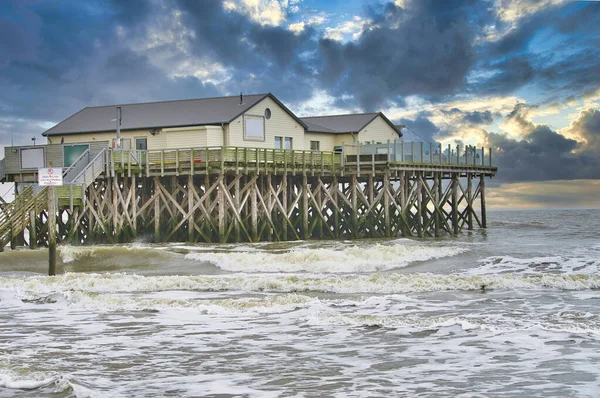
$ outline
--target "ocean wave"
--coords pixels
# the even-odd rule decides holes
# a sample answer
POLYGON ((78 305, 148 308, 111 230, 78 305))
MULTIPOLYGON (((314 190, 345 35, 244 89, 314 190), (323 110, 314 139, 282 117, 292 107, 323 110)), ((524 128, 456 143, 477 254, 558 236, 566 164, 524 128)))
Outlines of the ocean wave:
POLYGON ((347 294, 358 293, 392 294, 397 293, 448 291, 536 289, 574 290, 600 289, 600 275, 576 274, 572 275, 556 274, 526 275, 438 275, 426 273, 403 274, 378 273, 366 275, 343 275, 309 274, 290 275, 284 274, 249 274, 208 276, 143 276, 132 274, 86 274, 69 273, 54 277, 0 278, 0 289, 10 289, 24 296, 31 295, 46 296, 59 292, 78 291, 102 293, 120 293, 170 291, 205 291, 264 292, 326 292, 347 294))
POLYGON ((596 274, 600 273, 600 259, 587 255, 573 256, 575 257, 553 256, 522 258, 518 258, 511 256, 493 256, 482 259, 478 261, 480 265, 478 267, 469 269, 464 271, 468 275, 479 275, 504 273, 519 274, 567 273, 580 274, 596 274))
POLYGON ((489 228, 498 227, 508 227, 511 229, 549 229, 552 227, 541 222, 539 221, 531 221, 527 222, 519 221, 493 221, 489 223, 489 228))
POLYGON ((162 297, 141 297, 132 295, 116 294, 102 294, 77 291, 63 293, 68 303, 78 305, 89 310, 104 311, 159 311, 175 309, 192 309, 201 313, 220 315, 243 314, 271 314, 288 312, 319 304, 319 299, 297 294, 290 294, 270 296, 258 298, 239 297, 235 298, 211 299, 186 299, 162 297))
POLYGON ((304 322, 310 326, 320 326, 339 325, 355 327, 375 327, 395 329, 403 329, 408 332, 430 330, 458 326, 463 330, 483 329, 495 330, 494 327, 488 326, 475 320, 470 320, 449 316, 437 316, 431 317, 413 316, 409 317, 394 315, 339 314, 332 313, 325 311, 320 311, 305 317, 304 322))
POLYGON ((21 368, 11 369, 10 365, 4 364, 0 368, 0 387, 11 389, 29 390, 40 389, 38 388, 54 385, 58 386, 61 379, 59 376, 41 372, 31 371, 26 368, 21 368))
POLYGON ((395 330, 400 332, 411 333, 427 331, 436 332, 442 329, 456 329, 464 331, 488 331, 494 333, 502 333, 519 332, 525 330, 540 330, 558 333, 579 334, 593 336, 600 336, 600 326, 596 316, 585 319, 574 320, 557 316, 544 316, 538 319, 532 317, 517 319, 513 317, 499 316, 495 317, 444 315, 433 316, 411 315, 407 316, 395 315, 380 315, 347 313, 341 314, 326 310, 324 311, 317 311, 305 317, 302 322, 309 326, 338 326, 361 327, 375 327, 395 330))
POLYGON ((266 252, 236 252, 220 253, 212 252, 190 253, 185 256, 186 259, 202 262, 209 262, 226 271, 239 272, 260 272, 264 273, 283 272, 355 273, 384 271, 408 266, 412 263, 457 255, 466 252, 467 248, 454 247, 411 245, 388 245, 376 244, 368 247, 351 246, 340 249, 324 248, 309 249, 297 248, 281 253, 266 252))

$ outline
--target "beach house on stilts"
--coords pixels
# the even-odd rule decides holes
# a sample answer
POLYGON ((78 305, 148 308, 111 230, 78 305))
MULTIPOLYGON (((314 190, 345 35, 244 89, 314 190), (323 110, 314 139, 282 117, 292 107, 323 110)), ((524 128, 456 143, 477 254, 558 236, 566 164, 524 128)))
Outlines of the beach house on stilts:
POLYGON ((444 233, 456 234, 463 228, 485 227, 485 178, 496 174, 489 149, 468 147, 442 147, 439 143, 403 142, 401 131, 382 113, 298 117, 271 93, 265 94, 92 107, 85 108, 44 132, 48 142, 44 145, 5 147, 5 159, 0 164, 0 179, 16 183, 18 195, 12 203, 4 204, 0 216, 0 247, 44 244, 47 233, 47 200, 44 190, 36 185, 39 168, 62 168, 64 185, 58 189, 58 233, 60 241, 75 243, 126 242, 140 236, 156 241, 254 242, 267 240, 322 239, 410 236, 438 236, 444 233))

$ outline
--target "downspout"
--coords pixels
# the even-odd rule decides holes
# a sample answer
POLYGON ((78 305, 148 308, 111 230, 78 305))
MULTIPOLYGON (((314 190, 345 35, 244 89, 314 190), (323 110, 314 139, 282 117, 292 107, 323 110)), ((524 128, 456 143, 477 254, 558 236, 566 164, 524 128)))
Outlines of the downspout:
POLYGON ((227 135, 225 127, 223 122, 221 122, 221 126, 223 135, 223 146, 228 146, 228 144, 229 144, 227 135))

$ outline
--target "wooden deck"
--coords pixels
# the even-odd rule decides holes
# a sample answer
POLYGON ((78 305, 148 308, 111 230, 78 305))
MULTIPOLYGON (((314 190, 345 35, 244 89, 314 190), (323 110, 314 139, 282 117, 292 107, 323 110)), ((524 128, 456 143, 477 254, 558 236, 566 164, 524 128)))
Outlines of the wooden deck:
POLYGON ((496 167, 475 163, 441 162, 411 162, 390 160, 388 155, 345 155, 339 152, 282 150, 232 147, 207 147, 168 150, 131 151, 125 150, 111 151, 107 165, 107 175, 137 175, 141 177, 220 174, 253 174, 329 176, 374 175, 383 175, 390 171, 395 174, 404 171, 422 171, 452 173, 477 173, 492 177, 498 172, 496 167))

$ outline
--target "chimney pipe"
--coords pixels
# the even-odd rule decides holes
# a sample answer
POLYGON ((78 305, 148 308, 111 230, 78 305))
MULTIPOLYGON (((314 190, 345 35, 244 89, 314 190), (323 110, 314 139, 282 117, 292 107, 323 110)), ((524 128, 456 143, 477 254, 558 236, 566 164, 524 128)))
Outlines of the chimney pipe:
POLYGON ((244 104, 243 103, 243 95, 241 91, 240 93, 240 105, 244 104))
POLYGON ((117 112, 116 117, 116 138, 117 142, 116 143, 116 147, 120 149, 121 145, 121 136, 120 132, 121 122, 121 107, 119 106, 115 108, 117 112))

